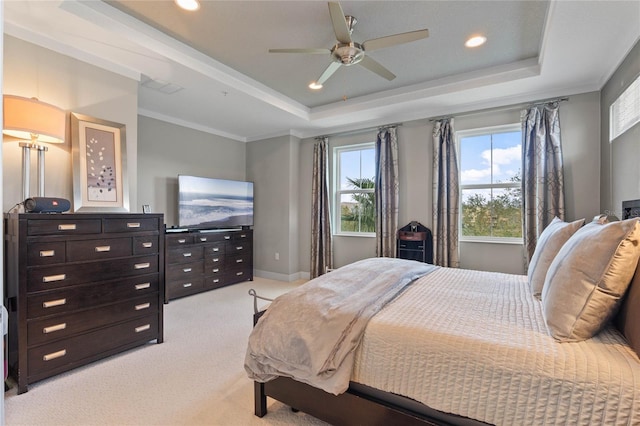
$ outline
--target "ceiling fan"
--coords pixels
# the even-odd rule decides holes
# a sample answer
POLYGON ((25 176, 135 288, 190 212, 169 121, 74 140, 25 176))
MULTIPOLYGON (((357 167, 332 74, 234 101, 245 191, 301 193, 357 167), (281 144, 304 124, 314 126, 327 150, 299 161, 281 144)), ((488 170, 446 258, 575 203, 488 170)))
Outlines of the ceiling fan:
POLYGON ((428 29, 425 29, 392 35, 369 40, 362 43, 355 42, 350 38, 357 20, 354 16, 345 15, 340 4, 336 2, 328 2, 329 11, 337 42, 331 49, 318 48, 286 49, 269 49, 269 53, 294 53, 317 54, 330 54, 333 61, 325 70, 316 81, 309 86, 314 89, 319 89, 340 66, 347 66, 358 64, 388 80, 393 80, 396 76, 381 64, 365 54, 366 52, 410 42, 429 37, 428 29))

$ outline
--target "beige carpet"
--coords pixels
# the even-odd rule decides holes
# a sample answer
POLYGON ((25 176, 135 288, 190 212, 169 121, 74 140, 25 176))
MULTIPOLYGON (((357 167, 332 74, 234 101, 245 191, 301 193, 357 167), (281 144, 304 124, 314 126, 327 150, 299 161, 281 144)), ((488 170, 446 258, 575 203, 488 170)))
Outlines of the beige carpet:
POLYGON ((253 299, 246 293, 253 287, 262 295, 274 298, 301 283, 287 283, 257 278, 252 282, 247 282, 172 301, 165 306, 164 344, 153 343, 30 385, 28 393, 17 395, 14 387, 5 393, 5 420, 7 425, 325 425, 325 423, 302 413, 295 413, 279 402, 268 399, 269 414, 261 419, 253 416, 253 384, 246 376, 243 366, 247 339, 252 327, 253 299))

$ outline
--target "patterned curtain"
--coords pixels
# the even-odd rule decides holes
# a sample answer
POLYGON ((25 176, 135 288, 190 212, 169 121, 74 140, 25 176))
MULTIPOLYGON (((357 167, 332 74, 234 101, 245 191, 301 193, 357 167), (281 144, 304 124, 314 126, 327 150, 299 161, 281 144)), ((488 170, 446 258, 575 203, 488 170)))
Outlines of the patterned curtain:
POLYGON ((453 118, 439 120, 434 122, 433 133, 433 222, 434 262, 438 266, 459 267, 458 238, 459 196, 459 176, 457 155, 453 127, 454 122, 453 118))
POLYGON ((311 263, 311 279, 324 274, 327 268, 332 268, 332 236, 330 218, 329 189, 328 137, 318 138, 314 146, 313 165, 312 190, 311 263))
POLYGON ((398 227, 399 188, 398 175, 398 150, 397 127, 387 127, 379 129, 376 140, 375 151, 376 174, 374 187, 376 212, 375 224, 376 234, 376 253, 378 257, 395 257, 396 251, 396 234, 398 227))
POLYGON ((562 152, 558 101, 542 105, 536 105, 522 112, 521 116, 523 140, 523 169, 522 190, 523 224, 523 233, 525 246, 527 250, 527 264, 534 252, 538 236, 551 221, 556 216, 563 220, 565 215, 562 152))

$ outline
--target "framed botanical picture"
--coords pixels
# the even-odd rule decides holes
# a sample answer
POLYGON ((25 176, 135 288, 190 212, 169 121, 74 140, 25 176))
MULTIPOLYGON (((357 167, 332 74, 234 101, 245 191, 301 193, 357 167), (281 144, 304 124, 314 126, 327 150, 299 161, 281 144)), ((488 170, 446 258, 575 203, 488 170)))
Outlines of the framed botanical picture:
POLYGON ((129 212, 129 192, 126 168, 126 144, 125 125, 96 118, 76 113, 71 113, 73 174, 74 212, 129 212))

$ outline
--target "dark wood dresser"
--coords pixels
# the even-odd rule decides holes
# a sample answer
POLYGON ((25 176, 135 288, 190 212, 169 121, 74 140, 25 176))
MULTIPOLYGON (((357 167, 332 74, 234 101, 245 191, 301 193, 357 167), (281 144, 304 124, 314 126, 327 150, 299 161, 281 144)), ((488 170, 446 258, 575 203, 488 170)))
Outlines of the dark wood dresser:
POLYGON ((223 230, 212 232, 193 231, 183 232, 167 232, 166 237, 165 273, 166 279, 166 288, 165 301, 201 292, 244 281, 253 280, 253 255, 252 244, 253 230, 223 230))
POLYGON ((9 367, 18 384, 18 393, 26 392, 31 383, 154 340, 163 342, 164 246, 162 214, 90 213, 58 214, 16 213, 5 215, 6 278, 5 283, 5 303, 9 311, 9 367))

